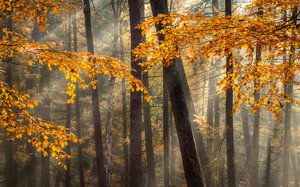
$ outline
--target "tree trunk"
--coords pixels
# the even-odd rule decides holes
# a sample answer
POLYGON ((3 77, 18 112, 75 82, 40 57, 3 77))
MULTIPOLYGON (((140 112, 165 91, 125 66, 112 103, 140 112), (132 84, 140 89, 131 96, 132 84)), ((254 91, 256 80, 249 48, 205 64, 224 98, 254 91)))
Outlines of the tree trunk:
MULTIPOLYGON (((79 87, 77 82, 76 87, 75 108, 76 127, 77 134, 77 138, 80 139, 81 139, 81 122, 80 103, 80 92, 79 87)), ((80 144, 78 144, 77 152, 78 154, 78 167, 79 173, 80 187, 84 187, 85 186, 84 177, 83 158, 82 151, 82 145, 80 144)), ((73 38, 73 45, 74 43, 73 49, 76 53, 78 51, 77 40, 77 23, 76 14, 75 12, 72 18, 73 38)))
POLYGON ((167 187, 169 186, 169 114, 169 103, 168 94, 167 75, 166 68, 164 68, 163 71, 163 134, 164 152, 164 186, 167 187))
MULTIPOLYGON (((181 60, 177 59, 168 67, 164 67, 166 75, 169 95, 171 103, 175 121, 179 142, 181 154, 182 159, 186 178, 187 186, 203 186, 203 180, 201 176, 201 171, 197 156, 197 154, 193 137, 191 126, 191 122, 189 113, 188 109, 188 105, 184 91, 183 82, 184 77, 182 75, 183 68, 180 72, 180 69, 182 65, 181 60)), ((160 13, 164 14, 168 14, 167 1, 165 0, 150 0, 153 15, 155 16, 160 13)), ((161 25, 157 25, 157 30, 161 29, 161 25)), ((160 36, 158 39, 163 40, 163 36, 160 36)))
MULTIPOLYGON (((107 186, 106 179, 106 174, 104 164, 104 155, 102 141, 101 122, 100 118, 99 101, 99 96, 98 89, 97 87, 94 89, 92 89, 92 110, 93 120, 94 130, 95 146, 96 154, 97 172, 98 186, 101 187, 105 187, 107 186)), ((91 17, 90 4, 89 0, 84 0, 83 2, 84 6, 84 10, 85 26, 86 32, 87 46, 88 52, 94 54, 93 37, 92 32, 91 21, 91 17)))
POLYGON ((129 169, 128 151, 128 141, 127 143, 128 135, 128 131, 127 114, 126 97, 126 86, 125 79, 122 79, 122 113, 123 131, 123 141, 124 139, 123 148, 123 157, 124 161, 123 182, 124 187, 128 187, 129 185, 129 175, 128 177, 129 169))
MULTIPOLYGON (((70 187, 71 185, 71 160, 69 159, 66 160, 66 165, 67 169, 65 172, 65 187, 70 187)), ((67 31, 67 51, 71 52, 72 51, 71 42, 71 21, 70 16, 68 16, 67 31)), ((68 133, 70 133, 71 123, 71 105, 67 103, 66 106, 66 128, 68 133)), ((66 153, 70 155, 71 153, 71 148, 69 143, 66 148, 66 153)))
MULTIPOLYGON (((236 186, 235 167, 235 162, 234 143, 234 139, 233 118, 233 113, 232 115, 233 107, 233 91, 231 85, 226 91, 226 120, 225 118, 226 123, 225 130, 226 138, 226 142, 227 162, 227 168, 228 186, 230 187, 234 187, 236 186)), ((233 69, 233 64, 230 62, 233 54, 229 54, 226 59, 226 74, 228 75, 232 73, 233 69)), ((231 16, 232 10, 232 4, 231 0, 225 0, 225 16, 231 16)))
MULTIPOLYGON (((123 179, 123 183, 124 187, 128 187, 129 185, 129 175, 128 177, 129 172, 129 168, 128 151, 128 141, 127 143, 128 135, 128 129, 127 114, 126 95, 126 84, 125 79, 122 79, 122 113, 123 131, 123 141, 124 139, 123 148, 123 154, 124 164, 123 179)), ((121 59, 123 62, 124 58, 124 49, 123 38, 122 31, 123 33, 122 25, 120 25, 119 29, 120 49, 121 59)))
MULTIPOLYGON (((151 115, 151 110, 150 105, 148 102, 144 102, 143 105, 144 120, 145 132, 146 152, 147 164, 148 184, 147 186, 152 187, 156 186, 155 164, 154 157, 153 147, 152 134, 151 115)), ((143 83, 145 87, 149 90, 149 84, 148 73, 145 72, 143 75, 143 83)))
MULTIPOLYGON (((16 146, 12 141, 8 140, 4 136, 4 142, 3 142, 5 146, 5 161, 6 181, 6 185, 9 187, 16 187, 17 185, 17 163, 13 156, 16 148, 14 147, 16 146)), ((9 58, 5 60, 6 70, 5 81, 10 87, 13 86, 13 79, 12 60, 13 59, 9 58)), ((12 31, 12 21, 11 16, 8 15, 6 18, 3 18, 3 24, 8 30, 12 31)), ((2 32, 2 27, 1 29, 1 34, 2 32)), ((2 38, 2 33, 1 36, 2 38)))
POLYGON ((170 128, 170 140, 171 144, 170 151, 170 182, 171 186, 175 186, 176 183, 175 180, 176 171, 175 170, 176 159, 175 156, 176 158, 175 145, 175 139, 176 139, 173 125, 172 116, 172 111, 170 108, 170 114, 169 112, 170 120, 169 126, 170 128))
POLYGON ((249 126, 249 118, 247 108, 245 104, 243 103, 242 102, 241 108, 242 124, 243 128, 243 132, 245 147, 246 159, 246 163, 248 174, 249 185, 250 187, 254 187, 254 176, 253 169, 254 165, 253 160, 253 153, 251 141, 249 126))
MULTIPOLYGON (((106 170, 106 180, 108 185, 110 184, 112 175, 112 138, 113 118, 113 109, 114 97, 114 93, 115 77, 111 76, 109 82, 107 108, 107 116, 106 131, 106 135, 105 154, 106 164, 105 162, 106 170)), ((116 57, 117 52, 116 48, 117 48, 118 37, 118 33, 119 31, 117 27, 118 27, 118 24, 117 23, 113 26, 117 29, 115 31, 114 29, 112 56, 115 57, 116 57)), ((115 22, 117 22, 118 21, 116 19, 115 22)))
MULTIPOLYGON (((258 163, 259 153, 259 136, 260 116, 260 110, 261 109, 253 107, 256 111, 254 114, 253 128, 252 145, 253 157, 252 155, 253 169, 252 173, 253 175, 253 186, 259 186, 259 167, 258 163)), ((257 45, 256 50, 256 59, 255 65, 256 67, 261 60, 261 46, 259 45, 257 45)), ((260 92, 259 90, 255 90, 254 93, 254 103, 260 100, 260 92)), ((255 79, 254 82, 254 87, 257 87, 259 83, 259 80, 255 79)))
POLYGON ((108 95, 109 93, 108 101, 107 106, 108 104, 107 115, 107 119, 108 119, 106 127, 106 174, 107 180, 106 180, 108 185, 110 184, 112 175, 112 136, 113 118, 113 110, 114 94, 114 90, 115 78, 113 77, 111 77, 109 81, 109 86, 108 95))
MULTIPOLYGON (((207 140, 207 152, 208 156, 212 161, 214 158, 214 154, 213 149, 214 151, 213 142, 213 137, 215 137, 211 133, 214 128, 213 129, 214 123, 213 119, 214 115, 214 110, 213 112, 214 106, 214 95, 216 94, 216 90, 215 83, 214 74, 213 74, 210 69, 210 73, 208 77, 209 78, 208 83, 208 91, 207 110, 207 116, 206 114, 208 127, 209 136, 207 140)), ((214 67, 212 66, 211 66, 212 68, 214 67)), ((204 73, 206 73, 205 71, 204 73)), ((204 87, 203 89, 205 89, 204 87)))
MULTIPOLYGON (((141 92, 134 91, 136 92, 131 92, 130 99, 130 170, 129 185, 132 186, 139 187, 143 186, 143 182, 142 159, 142 141, 141 137, 142 129, 142 105, 141 92)), ((139 43, 143 42, 143 38, 140 30, 135 27, 141 22, 144 17, 144 0, 128 0, 130 20, 131 42, 131 48, 132 50, 137 47, 139 43)), ((132 54, 131 59, 131 68, 134 70, 130 73, 136 78, 141 80, 141 67, 137 64, 141 62, 141 60, 135 60, 135 58, 132 54)))
MULTIPOLYGON (((284 136, 283 155, 283 159, 282 182, 282 186, 288 186, 289 182, 289 167, 290 163, 289 161, 290 155, 291 135, 291 117, 292 103, 290 102, 286 102, 285 108, 284 113, 285 111, 284 130, 284 136)), ((293 76, 291 79, 290 75, 286 75, 288 80, 287 79, 287 83, 284 86, 284 93, 289 96, 292 97, 293 97, 293 85, 292 80, 293 82, 293 76)), ((290 65, 293 61, 292 60, 294 56, 295 49, 294 46, 291 46, 291 54, 289 58, 289 63, 290 65)))
MULTIPOLYGON (((48 148, 47 151, 48 154, 45 158, 42 154, 41 163, 41 186, 46 187, 50 187, 50 156, 48 148)), ((46 97, 43 101, 42 105, 43 105, 41 113, 41 117, 43 120, 50 121, 51 105, 51 100, 50 100, 47 95, 46 97)))

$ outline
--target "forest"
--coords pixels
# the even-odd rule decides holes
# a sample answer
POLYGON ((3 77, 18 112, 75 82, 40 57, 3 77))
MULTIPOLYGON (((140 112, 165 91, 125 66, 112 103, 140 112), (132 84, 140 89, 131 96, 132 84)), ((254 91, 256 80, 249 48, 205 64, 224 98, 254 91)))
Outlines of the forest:
POLYGON ((160 187, 299 187, 300 183, 300 0, 0 0, 0 187, 160 187))

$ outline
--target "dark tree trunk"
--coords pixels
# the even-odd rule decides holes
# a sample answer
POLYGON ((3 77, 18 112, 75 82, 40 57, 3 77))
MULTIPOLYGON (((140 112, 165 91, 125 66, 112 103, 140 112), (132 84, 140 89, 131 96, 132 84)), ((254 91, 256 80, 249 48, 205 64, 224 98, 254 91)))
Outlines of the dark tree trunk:
MULTIPOLYGON (((234 144, 234 140, 233 119, 233 113, 232 115, 233 107, 233 91, 231 85, 226 91, 226 120, 225 118, 226 123, 225 130, 226 138, 226 142, 227 162, 227 170, 228 186, 230 187, 234 187, 236 186, 235 167, 235 161, 234 144)), ((227 75, 232 73, 233 69, 233 64, 230 62, 233 54, 229 54, 226 59, 226 73, 227 75)), ((231 16, 232 12, 232 4, 231 0, 225 0, 225 15, 227 16, 231 16)))
MULTIPOLYGON (((182 159, 186 178, 187 186, 203 186, 203 180, 201 176, 201 171, 197 156, 197 154, 193 137, 191 126, 191 122, 189 113, 188 109, 188 105, 184 91, 182 74, 183 68, 180 72, 180 69, 182 65, 180 59, 175 59, 173 64, 168 67, 164 67, 167 80, 168 88, 169 95, 174 116, 177 131, 182 159)), ((167 1, 165 0, 150 0, 153 15, 155 16, 160 13, 164 14, 168 14, 167 1)), ((157 25, 157 30, 161 29, 161 25, 157 25)), ((163 41, 163 36, 160 36, 159 39, 163 41)))
MULTIPOLYGON (((148 185, 146 186, 152 187, 156 186, 155 164, 154 157, 153 147, 152 134, 151 115, 151 113, 150 105, 148 102, 144 102, 143 105, 144 122, 145 130, 145 135, 146 149, 147 167, 148 181, 148 185)), ((143 76, 143 83, 145 87, 149 90, 149 84, 148 73, 144 73, 143 76)))
POLYGON ((195 113, 195 108, 194 108, 192 99, 191 95, 183 65, 181 59, 178 59, 178 69, 182 82, 182 87, 183 85, 185 99, 187 103, 189 114, 189 119, 191 123, 193 135, 194 135, 197 151, 200 161, 200 165, 202 173, 204 177, 202 182, 207 184, 207 186, 211 186, 211 181, 209 173, 210 173, 209 162, 209 160, 206 153, 204 142, 202 135, 198 129, 196 124, 194 122, 195 117, 193 116, 195 113))
MULTIPOLYGON (((8 140, 7 141, 5 136, 4 140, 5 150, 5 165, 6 179, 6 183, 7 187, 16 187, 17 185, 17 163, 13 156, 16 148, 15 146, 16 146, 12 141, 8 140)), ((6 70, 5 81, 10 87, 13 86, 13 79, 12 60, 13 59, 9 58, 5 60, 6 70)), ((8 30, 12 31, 12 20, 10 16, 3 18, 3 23, 8 30)), ((2 33, 2 28, 1 31, 2 33)))
MULTIPOLYGON (((99 101, 99 96, 98 89, 97 87, 94 89, 92 89, 92 111, 94 130, 95 146, 96 154, 97 172, 98 186, 101 187, 105 187, 107 186, 106 181, 106 174, 104 164, 104 155, 102 141, 101 122, 100 118, 99 101)), ((90 4, 89 0, 85 0, 83 1, 84 7, 84 12, 85 24, 86 34, 87 46, 88 52, 94 54, 93 37, 92 32, 91 21, 91 17, 90 4)))
MULTIPOLYGON (((129 185, 132 186, 139 187, 143 186, 143 182, 142 159, 142 141, 141 137, 142 129, 142 103, 141 92, 136 91, 131 93, 130 98, 130 158, 129 185)), ((136 29, 136 26, 141 22, 144 17, 144 0, 128 0, 130 19, 131 43, 131 48, 132 50, 137 47, 139 43, 143 42, 143 38, 139 29, 136 29)), ((137 65, 142 61, 138 60, 135 60, 135 58, 132 54, 131 59, 131 68, 134 70, 130 73, 136 78, 141 80, 141 66, 137 65)))
POLYGON ((126 86, 125 79, 122 79, 122 113, 123 131, 123 141, 124 139, 123 148, 123 154, 124 164, 123 179, 123 183, 124 187, 128 187, 129 185, 129 175, 128 177, 129 169, 128 151, 128 142, 126 141, 128 137, 128 131, 127 114, 126 97, 126 86))
MULTIPOLYGON (((76 124, 77 138, 80 139, 81 139, 81 122, 80 103, 80 92, 78 84, 76 84, 76 88, 75 107, 75 112, 76 124)), ((82 149, 82 145, 80 144, 78 144, 77 153, 78 151, 78 167, 79 173, 80 187, 84 187, 85 186, 84 175, 83 160, 82 149)), ((73 38, 73 45, 74 43, 73 49, 76 53, 78 51, 77 40, 77 25, 76 14, 75 12, 72 18, 73 38)))
POLYGON ((164 152, 164 186, 167 187, 169 186, 169 114, 169 104, 168 93, 167 76, 167 72, 165 67, 163 70, 163 134, 164 152))

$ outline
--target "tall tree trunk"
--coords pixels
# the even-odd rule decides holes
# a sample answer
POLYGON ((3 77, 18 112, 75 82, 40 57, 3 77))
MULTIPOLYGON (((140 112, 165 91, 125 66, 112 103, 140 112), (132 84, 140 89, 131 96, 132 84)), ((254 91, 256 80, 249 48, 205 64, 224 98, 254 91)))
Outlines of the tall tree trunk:
MULTIPOLYGON (((141 187, 143 184, 142 159, 142 141, 141 137, 142 129, 142 105, 141 92, 136 91, 131 93, 130 98, 130 169, 130 173, 129 182, 130 186, 141 187)), ((128 0, 130 20, 131 42, 131 48, 132 50, 138 46, 143 40, 140 30, 135 27, 141 22, 144 17, 144 0, 128 0)), ((135 60, 135 58, 132 54, 131 59, 131 68, 134 70, 130 73, 136 78, 141 80, 141 66, 137 65, 142 61, 140 60, 135 60)))
MULTIPOLYGON (((41 186, 46 187, 50 187, 50 158, 49 149, 47 149, 48 156, 43 156, 42 154, 41 163, 41 186)), ((50 100, 47 95, 46 97, 43 101, 42 105, 43 105, 41 113, 41 118, 47 121, 50 121, 51 105, 51 100, 50 100)))
MULTIPOLYGON (((66 166, 67 168, 65 172, 65 187, 70 187, 71 185, 71 161, 72 160, 68 159, 66 161, 66 166)), ((72 46, 71 48, 72 43, 71 42, 71 19, 69 14, 68 18, 67 29, 67 49, 70 53, 72 50, 72 46)), ((68 132, 70 133, 71 123, 71 104, 67 103, 66 106, 66 126, 65 126, 68 132)), ((69 143, 66 148, 66 152, 67 154, 71 154, 71 148, 69 143)))
MULTIPOLYGON (((98 186, 101 187, 105 187, 107 186, 106 179, 106 174, 104 164, 104 155, 102 141, 101 122, 100 118, 99 101, 99 96, 98 89, 97 87, 94 89, 92 89, 92 110, 93 120, 94 130, 95 146, 96 154, 97 172, 98 186)), ((85 24, 86 34, 87 46, 88 52, 94 54, 93 36, 92 34, 91 17, 90 4, 89 0, 83 0, 84 8, 84 12, 85 24)))
POLYGON ((112 136, 113 118, 113 110, 114 94, 114 90, 115 78, 113 77, 111 77, 109 81, 109 86, 108 95, 109 93, 108 101, 107 106, 108 104, 107 114, 107 118, 108 120, 106 128, 106 170, 107 184, 109 185, 111 181, 112 173, 112 136))
MULTIPOLYGON (((115 77, 111 76, 109 82, 107 106, 107 114, 106 133, 106 141, 105 148, 106 164, 105 162, 106 170, 106 175, 107 179, 106 180, 108 185, 110 184, 112 175, 112 138, 113 118, 113 109, 114 97, 114 93, 115 77)), ((115 30, 114 29, 112 56, 116 57, 117 50, 118 34, 119 30, 118 29, 118 24, 117 22, 114 26, 115 30)), ((115 19, 115 23, 119 20, 115 19)))
MULTIPOLYGON (((233 107, 233 90, 231 86, 226 90, 226 120, 225 118, 226 123, 225 130, 226 138, 226 142, 227 162, 227 168, 228 186, 230 187, 234 187, 236 186, 235 167, 235 162, 234 143, 234 139, 233 118, 233 113, 232 115, 233 107)), ((231 53, 227 56, 226 61, 226 74, 228 75, 232 73, 233 69, 233 65, 231 62, 232 55, 231 53)), ((225 0, 225 16, 231 16, 232 12, 232 4, 231 0, 225 0)))
POLYGON ((250 187, 254 187, 254 181, 253 164, 254 166, 253 159, 253 153, 251 141, 249 126, 249 118, 247 108, 245 104, 243 103, 242 102, 241 109, 242 123, 244 140, 245 146, 246 159, 246 163, 248 174, 249 185, 250 187))
MULTIPOLYGON (((152 134, 151 115, 151 110, 150 105, 148 102, 144 102, 143 105, 144 122, 145 130, 145 136, 146 148, 147 168, 148 182, 147 186, 152 187, 156 186, 155 164, 154 158, 153 145, 152 134)), ((143 83, 145 87, 149 90, 149 84, 148 73, 145 72, 143 75, 143 83)))
MULTIPOLYGON (((80 139, 81 139, 81 122, 80 103, 80 92, 79 87, 77 82, 76 87, 75 108, 76 127, 77 134, 77 138, 80 139)), ((84 187, 85 186, 84 175, 83 160, 82 149, 82 145, 80 144, 78 144, 77 153, 78 151, 78 167, 79 173, 80 187, 84 187)), ((77 40, 77 26, 76 11, 72 17, 73 38, 73 49, 76 53, 78 51, 77 40)))
MULTIPOLYGON (((16 148, 16 145, 11 141, 6 139, 6 137, 4 138, 5 152, 5 161, 6 181, 7 179, 6 186, 9 187, 16 187, 17 185, 17 163, 13 156, 16 148)), ((13 86, 13 81, 12 58, 5 59, 6 69, 5 81, 10 87, 13 86)), ((13 24, 12 19, 10 15, 9 15, 5 18, 3 18, 3 24, 8 30, 12 31, 13 24)), ((2 33, 2 28, 1 31, 2 33)))
MULTIPOLYGON (((184 91, 182 73, 183 69, 179 70, 181 65, 180 59, 175 59, 173 64, 168 67, 164 67, 166 75, 169 95, 170 99, 175 120, 176 127, 180 146, 181 154, 182 159, 185 173, 187 185, 190 186, 203 186, 203 180, 201 176, 201 171, 197 156, 197 154, 193 137, 191 126, 191 122, 189 113, 188 109, 188 105, 184 91)), ((167 1, 165 0, 150 0, 153 15, 155 16, 160 13, 164 14, 168 14, 167 1)), ((157 25, 157 31, 161 29, 161 25, 157 25)), ((163 36, 159 36, 159 40, 163 40, 163 36)))
POLYGON ((170 108, 170 114, 169 112, 170 120, 169 124, 170 130, 170 144, 171 142, 170 151, 170 182, 171 186, 175 186, 176 182, 175 181, 175 177, 176 173, 175 168, 176 160, 175 160, 176 155, 174 154, 176 154, 175 149, 175 138, 176 140, 173 124, 172 111, 170 108))
POLYGON ((272 154, 272 137, 271 133, 268 134, 267 147, 267 152, 266 167, 266 187, 271 187, 271 170, 272 154))
MULTIPOLYGON (((291 118, 292 107, 292 103, 290 102, 286 102, 284 113, 285 113, 284 127, 283 158, 282 182, 282 186, 288 186, 289 182, 289 166, 291 139, 291 124, 292 116, 291 118)), ((295 46, 292 45, 290 48, 289 55, 287 71, 286 75, 286 81, 284 85, 284 94, 289 96, 289 97, 293 98, 293 84, 294 76, 289 74, 289 69, 293 63, 295 52, 295 46)), ((294 18, 293 22, 296 26, 297 22, 297 19, 298 7, 293 7, 292 14, 294 18)), ((295 32, 291 34, 295 35, 295 32)))
MULTIPOLYGON (((216 135, 215 144, 219 146, 218 153, 217 169, 218 177, 217 186, 222 187, 224 187, 225 183, 224 170, 224 161, 225 163, 224 157, 222 154, 222 145, 221 138, 219 130, 220 130, 220 98, 218 94, 216 94, 214 98, 214 128, 218 130, 218 134, 216 135)), ((215 147, 217 147, 216 145, 215 147)))
POLYGON ((196 124, 194 122, 195 117, 194 116, 195 112, 195 108, 194 108, 192 99, 191 95, 186 76, 184 69, 184 67, 181 59, 178 59, 178 68, 177 68, 180 75, 184 92, 185 99, 187 103, 189 114, 189 119, 191 124, 192 130, 192 132, 194 136, 198 155, 200 160, 200 165, 203 177, 203 184, 206 182, 207 186, 211 186, 210 171, 209 164, 209 160, 206 153, 204 142, 202 135, 198 129, 196 124))
POLYGON ((164 186, 167 187, 169 186, 169 114, 169 104, 168 93, 167 76, 167 72, 165 67, 163 70, 163 134, 164 152, 164 186))
MULTIPOLYGON (((208 93, 207 108, 207 112, 206 116, 208 127, 209 136, 207 140, 207 153, 210 158, 210 160, 213 160, 214 158, 213 154, 214 154, 213 150, 215 149, 213 146, 213 140, 214 136, 211 133, 214 128, 213 129, 214 123, 213 119, 214 115, 214 110, 213 112, 214 106, 214 95, 216 94, 215 81, 214 77, 214 73, 212 73, 212 70, 210 70, 210 72, 208 78, 209 78, 208 83, 208 93)), ((213 69, 213 66, 210 68, 213 69)), ((205 71, 204 73, 206 73, 205 71)), ((204 87, 203 89, 205 89, 204 87)))
MULTIPOLYGON (((282 182, 282 186, 288 186, 289 182, 289 173, 290 157, 291 137, 291 123, 292 117, 291 119, 292 103, 290 102, 286 102, 285 108, 284 113, 285 111, 284 130, 284 136, 283 155, 283 159, 282 182)), ((290 97, 292 98, 293 96, 293 76, 286 74, 287 82, 284 86, 284 93, 290 97)), ((293 62, 294 55, 295 51, 295 47, 291 45, 289 61, 290 66, 293 62)))
MULTIPOLYGON (((254 115, 253 126, 252 147, 253 154, 252 158, 253 166, 253 172, 252 170, 253 178, 253 186, 259 186, 259 166, 258 162, 259 154, 259 135, 260 115, 260 110, 258 106, 258 108, 254 107, 256 111, 255 111, 254 115)), ((261 60, 261 46, 259 45, 257 45, 256 50, 256 54, 255 67, 259 65, 258 64, 261 60)), ((259 90, 255 90, 254 93, 254 103, 260 100, 260 92, 259 90)), ((254 87, 257 87, 259 83, 259 80, 255 79, 254 82, 254 87)), ((261 75, 256 75, 259 76, 261 75)))
POLYGON ((127 143, 128 135, 128 131, 127 114, 126 97, 126 86, 125 79, 122 79, 122 113, 123 131, 123 141, 124 139, 123 146, 123 156, 124 162, 123 179, 123 183, 124 187, 128 187, 129 185, 129 175, 128 177, 129 169, 128 151, 128 141, 127 143))
MULTIPOLYGON (((128 141, 127 143, 128 135, 128 130, 127 113, 126 94, 126 84, 125 79, 122 79, 122 116, 123 130, 123 134, 122 134, 124 142, 123 145, 123 157, 124 161, 123 180, 123 185, 124 187, 128 187, 129 185, 129 175, 128 177, 129 172, 129 168, 128 151, 128 141)), ((123 62, 124 58, 124 49, 123 38, 122 31, 123 33, 122 25, 120 25, 119 29, 120 49, 121 59, 123 62)))
MULTIPOLYGON (((296 154, 297 154, 295 150, 293 148, 291 151, 291 155, 290 160, 291 158, 291 164, 293 172, 294 182, 294 187, 299 187, 299 178, 298 163, 296 158, 296 154)), ((293 146, 295 146, 294 141, 291 141, 293 146)))

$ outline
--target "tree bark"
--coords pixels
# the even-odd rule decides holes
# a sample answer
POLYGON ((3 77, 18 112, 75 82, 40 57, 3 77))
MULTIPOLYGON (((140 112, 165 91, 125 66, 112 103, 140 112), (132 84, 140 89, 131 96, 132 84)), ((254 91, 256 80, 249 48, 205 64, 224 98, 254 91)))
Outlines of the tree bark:
MULTIPOLYGON (((50 187, 50 156, 48 148, 47 151, 48 154, 45 158, 42 154, 41 163, 41 186, 46 187, 50 187)), ((51 100, 50 100, 47 95, 46 97, 43 101, 42 105, 43 105, 41 113, 41 117, 43 120, 50 121, 51 105, 51 100)))
MULTIPOLYGON (((130 156, 129 185, 132 186, 139 187, 143 186, 143 182, 142 159, 142 141, 141 137, 142 129, 142 103, 141 92, 134 91, 136 92, 131 92, 130 97, 130 156)), ((144 0, 128 0, 130 20, 131 44, 131 48, 132 50, 138 46, 143 40, 143 38, 140 30, 135 27, 141 22, 144 17, 144 0)), ((142 61, 140 60, 135 60, 135 58, 132 54, 131 59, 131 67, 133 71, 131 73, 134 77, 141 80, 141 66, 137 65, 142 61)))
MULTIPOLYGON (((284 136, 283 155, 283 161, 282 180, 282 186, 288 186, 289 182, 289 173, 290 157, 291 137, 291 122, 292 118, 291 117, 292 103, 287 101, 285 107, 284 111, 285 115, 284 126, 284 136)), ((286 74, 287 82, 284 86, 284 94, 285 94, 292 98, 293 96, 293 77, 289 77, 291 76, 286 74)), ((289 63, 290 65, 294 62, 292 61, 295 51, 294 45, 293 47, 292 45, 290 51, 291 53, 289 59, 289 63)))
MULTIPOLYGON (((150 105, 148 102, 144 102, 143 105, 144 122, 145 132, 146 153, 147 163, 147 173, 148 179, 147 186, 152 187, 156 186, 155 164, 154 158, 153 145, 152 134, 151 115, 151 110, 150 105)), ((149 84, 148 73, 145 72, 143 75, 143 83, 145 87, 149 90, 149 84)))
MULTIPOLYGON (((72 160, 68 159, 66 161, 66 166, 67 168, 65 172, 65 187, 70 187, 71 185, 71 161, 72 160)), ((72 51, 71 34, 71 19, 69 14, 68 18, 67 29, 67 51, 71 52, 72 51)), ((71 106, 68 102, 66 105, 66 123, 65 127, 66 127, 68 133, 70 133, 71 123, 71 106)), ((69 143, 66 148, 66 153, 70 155, 71 153, 71 148, 69 143)))
POLYGON ((168 93, 167 76, 167 72, 165 67, 163 70, 163 133, 164 151, 164 186, 167 187, 169 186, 169 114, 169 104, 168 93))
MULTIPOLYGON (((16 146, 12 141, 8 140, 4 136, 4 140, 5 160, 6 182, 6 186, 11 187, 16 187, 17 185, 17 163, 15 159, 13 157, 16 147, 14 146, 16 146)), ((10 87, 13 86, 13 73, 12 60, 12 58, 5 59, 6 70, 5 81, 10 87)), ((12 19, 10 15, 6 16, 8 17, 3 18, 3 24, 8 30, 12 31, 13 24, 12 19)), ((2 27, 1 29, 1 34, 2 32, 2 27)))
MULTIPOLYGON (((226 91, 226 120, 225 118, 226 123, 225 130, 226 138, 226 142, 227 162, 227 170, 228 186, 230 187, 234 187, 236 186, 235 167, 235 162, 234 143, 234 139, 233 118, 233 113, 232 115, 233 107, 233 91, 231 85, 226 91)), ((233 65, 231 62, 232 55, 231 53, 227 56, 226 61, 226 74, 228 75, 232 73, 233 69, 233 65)), ((232 12, 232 4, 231 0, 225 0, 225 16, 231 16, 232 12)))
POLYGON ((246 161, 247 168, 248 174, 248 178, 250 187, 254 187, 255 186, 254 179, 253 166, 254 168, 253 157, 253 153, 251 141, 249 126, 249 118, 247 109, 245 104, 243 103, 242 102, 241 109, 242 123, 243 129, 244 141, 245 145, 246 161))
MULTIPOLYGON (((164 67, 166 75, 168 87, 169 96, 174 116, 177 131, 182 159, 186 178, 187 186, 203 186, 203 180, 201 176, 201 171, 197 156, 197 154, 193 137, 191 126, 191 122, 189 113, 188 109, 188 105, 184 91, 182 73, 183 69, 179 70, 181 64, 179 59, 175 59, 173 64, 168 67, 164 67)), ((150 0, 153 15, 155 16, 160 13, 164 14, 168 14, 167 1, 165 0, 150 0)), ((161 25, 157 25, 157 31, 161 29, 161 25)), ((163 40, 163 36, 159 36, 159 40, 163 40)))
MULTIPOLYGON (((75 108, 75 114, 77 137, 79 139, 81 139, 81 122, 80 103, 80 92, 79 87, 77 82, 76 87, 75 108)), ((84 187, 85 186, 84 175, 83 160, 82 149, 82 145, 80 144, 79 143, 77 147, 78 159, 78 169, 79 173, 80 187, 84 187)), ((73 37, 73 49, 76 53, 78 51, 77 36, 77 24, 76 13, 73 14, 72 19, 73 37)))
POLYGON ((112 136, 113 118, 113 110, 114 94, 114 90, 115 78, 113 77, 111 77, 109 81, 109 86, 108 95, 109 93, 108 101, 107 106, 108 104, 107 114, 107 118, 106 135, 106 175, 107 179, 106 179, 108 186, 111 182, 112 172, 112 136))
MULTIPOLYGON (((102 141, 101 122, 100 118, 99 101, 99 96, 98 89, 97 87, 94 89, 92 89, 92 112, 93 120, 94 132, 95 144, 96 156, 97 170, 97 174, 98 186, 101 187, 105 187, 107 186, 106 179, 106 174, 104 164, 104 155, 102 141)), ((94 54, 93 36, 92 34, 91 17, 90 4, 89 0, 83 0, 84 10, 85 26, 86 32, 87 46, 88 52, 94 54)))
MULTIPOLYGON (((259 153, 259 136, 260 116, 260 110, 261 109, 253 107, 257 110, 254 114, 253 127, 252 145, 253 157, 252 155, 253 169, 252 174, 253 174, 252 178, 253 182, 253 186, 259 186, 259 167, 258 163, 259 153)), ((256 49, 256 53, 255 68, 261 60, 261 46, 259 45, 257 45, 256 49)), ((254 93, 254 103, 260 100, 260 92, 259 90, 255 90, 254 93)), ((257 87, 259 84, 259 80, 255 79, 254 82, 254 87, 257 87)))

